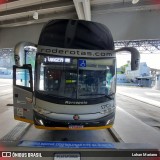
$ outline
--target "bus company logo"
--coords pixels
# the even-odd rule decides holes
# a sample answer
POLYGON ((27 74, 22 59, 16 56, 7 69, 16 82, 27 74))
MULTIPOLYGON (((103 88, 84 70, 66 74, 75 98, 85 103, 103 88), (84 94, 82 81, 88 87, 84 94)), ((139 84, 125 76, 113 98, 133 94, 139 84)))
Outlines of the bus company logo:
POLYGON ((88 102, 86 101, 65 101, 65 104, 72 105, 77 105, 88 104, 88 102))
POLYGON ((73 118, 75 120, 79 120, 80 119, 79 115, 74 115, 73 118))
POLYGON ((94 50, 74 50, 59 48, 41 48, 40 46, 39 51, 39 52, 44 53, 51 54, 66 55, 66 56, 69 55, 67 56, 71 55, 74 56, 72 55, 80 56, 95 57, 115 57, 115 52, 111 50, 102 50, 98 51, 94 50))

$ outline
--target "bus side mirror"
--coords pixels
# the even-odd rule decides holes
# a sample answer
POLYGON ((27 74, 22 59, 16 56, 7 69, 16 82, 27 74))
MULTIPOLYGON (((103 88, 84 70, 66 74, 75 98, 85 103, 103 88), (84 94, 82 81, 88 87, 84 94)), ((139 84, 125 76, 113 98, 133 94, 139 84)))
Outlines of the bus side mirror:
POLYGON ((140 55, 139 51, 135 48, 131 47, 124 47, 122 48, 121 48, 117 50, 114 51, 118 52, 123 51, 127 51, 131 53, 131 70, 138 70, 140 61, 140 55))

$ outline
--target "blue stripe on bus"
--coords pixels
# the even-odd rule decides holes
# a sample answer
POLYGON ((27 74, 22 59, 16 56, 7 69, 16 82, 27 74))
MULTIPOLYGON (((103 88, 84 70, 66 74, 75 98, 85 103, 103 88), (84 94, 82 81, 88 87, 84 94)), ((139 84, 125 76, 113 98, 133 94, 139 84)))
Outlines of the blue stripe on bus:
POLYGON ((106 143, 94 142, 53 142, 37 141, 20 141, 19 145, 18 146, 30 147, 34 147, 49 148, 91 148, 95 149, 100 148, 100 149, 105 148, 109 148, 113 149, 115 148, 114 144, 110 143, 106 143))

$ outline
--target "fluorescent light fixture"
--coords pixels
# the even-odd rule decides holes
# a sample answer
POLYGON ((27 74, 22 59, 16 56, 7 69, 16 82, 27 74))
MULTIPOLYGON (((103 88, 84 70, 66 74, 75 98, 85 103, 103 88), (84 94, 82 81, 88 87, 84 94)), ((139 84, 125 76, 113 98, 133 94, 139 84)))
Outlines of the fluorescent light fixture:
POLYGON ((139 0, 132 0, 132 4, 135 4, 139 2, 139 0))
POLYGON ((90 4, 90 0, 73 0, 77 14, 79 19, 87 20, 90 21, 91 19, 91 13, 90 4))
POLYGON ((38 18, 38 12, 36 10, 33 14, 33 17, 36 21, 38 18))

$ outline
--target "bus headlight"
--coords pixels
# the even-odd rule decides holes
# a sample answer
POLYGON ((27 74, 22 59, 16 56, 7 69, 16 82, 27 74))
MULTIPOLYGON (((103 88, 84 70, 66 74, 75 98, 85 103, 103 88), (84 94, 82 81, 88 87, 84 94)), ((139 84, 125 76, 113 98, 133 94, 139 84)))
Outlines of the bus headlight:
POLYGON ((43 126, 44 126, 44 124, 43 120, 36 117, 34 117, 35 122, 36 126, 37 124, 43 126))
POLYGON ((43 127, 44 125, 44 124, 42 120, 39 120, 39 122, 43 127))

